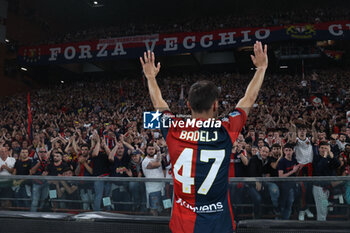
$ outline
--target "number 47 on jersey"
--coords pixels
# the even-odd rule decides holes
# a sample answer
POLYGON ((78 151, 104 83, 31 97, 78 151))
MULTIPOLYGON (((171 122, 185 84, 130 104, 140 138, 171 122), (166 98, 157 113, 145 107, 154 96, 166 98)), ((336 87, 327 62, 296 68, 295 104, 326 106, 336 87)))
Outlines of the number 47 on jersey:
MULTIPOLYGON (((191 177, 192 169, 193 149, 189 148, 185 148, 180 155, 174 165, 174 176, 176 180, 182 183, 182 189, 183 193, 191 194, 191 185, 194 185, 194 177, 191 177), (182 175, 178 173, 182 167, 182 175)), ((208 163, 210 158, 215 160, 210 169, 204 181, 197 192, 199 194, 206 195, 210 189, 216 177, 220 167, 224 159, 225 155, 225 149, 221 150, 200 150, 200 161, 208 163)))

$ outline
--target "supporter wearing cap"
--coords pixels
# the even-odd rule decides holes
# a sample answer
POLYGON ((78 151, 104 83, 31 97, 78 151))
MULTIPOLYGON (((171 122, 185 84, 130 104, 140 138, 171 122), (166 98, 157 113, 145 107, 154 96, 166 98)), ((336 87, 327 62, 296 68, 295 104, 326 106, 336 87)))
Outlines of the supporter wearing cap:
MULTIPOLYGON (((128 186, 130 195, 131 195, 131 199, 133 203, 132 209, 133 211, 140 210, 141 208, 141 203, 146 200, 144 193, 145 193, 145 187, 143 182, 129 182, 128 186)), ((128 166, 129 171, 127 172, 128 176, 133 177, 141 177, 143 176, 142 169, 142 154, 140 150, 134 150, 131 155, 131 159, 128 166)))
POLYGON ((142 166, 141 168, 142 160, 142 154, 140 150, 134 150, 131 154, 131 159, 128 167, 130 168, 131 173, 132 174, 128 173, 129 177, 131 175, 133 177, 142 177, 142 166))
MULTIPOLYGON (((291 129, 293 137, 289 142, 291 143, 295 143, 295 153, 297 162, 299 163, 301 168, 298 174, 301 176, 312 176, 313 172, 313 163, 312 165, 314 154, 314 149, 313 144, 316 143, 317 138, 315 126, 316 121, 314 121, 312 125, 312 138, 307 137, 307 131, 308 129, 305 124, 299 124, 297 128, 292 122, 291 125, 291 129)), ((300 184, 303 186, 302 191, 301 199, 298 203, 300 209, 298 219, 302 222, 305 218, 305 213, 309 219, 315 217, 311 211, 310 212, 309 205, 313 204, 312 189, 312 185, 306 182, 300 184)))

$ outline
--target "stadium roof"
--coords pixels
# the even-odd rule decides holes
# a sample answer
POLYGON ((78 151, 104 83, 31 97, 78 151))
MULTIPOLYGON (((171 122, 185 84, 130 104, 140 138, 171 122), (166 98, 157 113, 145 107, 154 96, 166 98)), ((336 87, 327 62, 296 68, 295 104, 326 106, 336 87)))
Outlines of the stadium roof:
POLYGON ((66 32, 78 30, 83 28, 112 26, 118 24, 126 22, 144 22, 148 20, 151 22, 161 23, 165 21, 176 22, 188 17, 195 17, 212 16, 226 14, 241 15, 245 15, 263 14, 270 14, 275 12, 279 12, 312 8, 319 8, 332 6, 345 7, 349 8, 349 4, 347 0, 339 0, 335 2, 327 0, 311 0, 307 1, 301 0, 271 0, 267 1, 251 0, 247 0, 243 1, 239 0, 178 0, 174 1, 154 0, 61 0, 57 1, 37 0, 18 0, 16 1, 9 1, 10 7, 16 4, 28 15, 32 14, 41 18, 57 31, 66 32))

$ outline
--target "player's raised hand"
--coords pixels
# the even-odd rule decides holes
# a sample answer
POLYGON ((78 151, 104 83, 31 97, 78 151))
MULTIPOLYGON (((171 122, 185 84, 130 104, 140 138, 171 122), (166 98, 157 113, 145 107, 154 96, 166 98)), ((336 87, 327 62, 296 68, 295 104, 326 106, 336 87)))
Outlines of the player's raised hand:
POLYGON ((144 52, 144 58, 140 57, 140 61, 143 68, 144 75, 145 75, 147 79, 154 78, 156 77, 160 69, 160 63, 158 62, 156 67, 155 65, 155 56, 153 52, 150 52, 149 50, 146 52, 144 52))
POLYGON ((263 49, 262 43, 258 41, 256 41, 256 43, 254 45, 254 55, 251 55, 251 57, 252 61, 257 68, 264 68, 266 69, 268 65, 267 47, 267 45, 265 44, 263 49))

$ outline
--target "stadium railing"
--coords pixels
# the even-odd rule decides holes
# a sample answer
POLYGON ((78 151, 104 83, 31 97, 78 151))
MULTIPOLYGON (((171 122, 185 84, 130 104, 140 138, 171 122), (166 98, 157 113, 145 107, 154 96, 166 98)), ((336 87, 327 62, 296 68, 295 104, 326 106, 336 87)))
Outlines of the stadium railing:
MULTIPOLYGON (((115 177, 35 176, 21 176, 0 176, 0 211, 29 211, 64 213, 82 213, 94 211, 95 192, 103 188, 111 191, 101 197, 99 210, 109 212, 133 216, 137 215, 152 216, 147 206, 145 182, 160 183, 163 185, 161 198, 163 203, 158 212, 160 216, 170 216, 173 202, 173 181, 169 178, 153 178, 115 177), (41 196, 37 204, 33 204, 33 189, 35 185, 40 188, 41 196), (67 190, 67 186, 71 187, 75 186, 76 191, 69 195, 66 190, 62 196, 56 187, 67 190)), ((304 219, 317 220, 317 214, 313 186, 321 187, 328 197, 327 201, 328 209, 327 220, 350 220, 350 177, 346 176, 332 177, 287 177, 283 178, 275 177, 252 177, 230 178, 229 182, 230 200, 236 220, 257 219, 280 219, 280 209, 274 207, 271 200, 271 191, 268 186, 274 183, 273 190, 278 192, 277 198, 279 206, 284 194, 282 189, 288 187, 294 187, 294 198, 290 219, 298 220, 299 211, 308 208, 315 216, 304 219), (257 183, 261 183, 261 191, 255 192, 257 183)))

